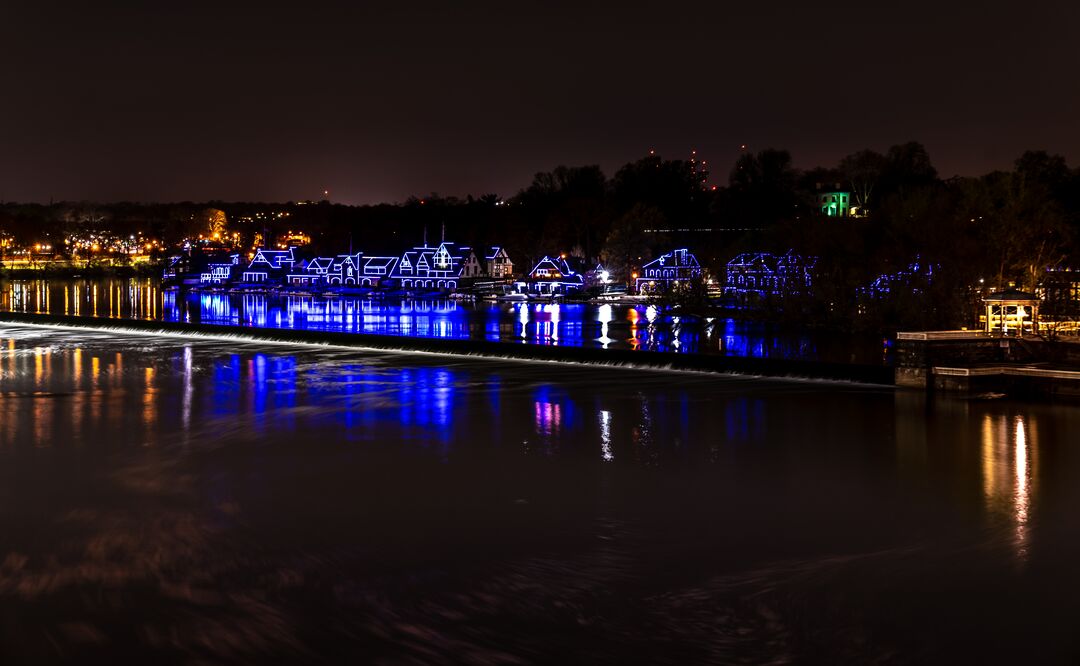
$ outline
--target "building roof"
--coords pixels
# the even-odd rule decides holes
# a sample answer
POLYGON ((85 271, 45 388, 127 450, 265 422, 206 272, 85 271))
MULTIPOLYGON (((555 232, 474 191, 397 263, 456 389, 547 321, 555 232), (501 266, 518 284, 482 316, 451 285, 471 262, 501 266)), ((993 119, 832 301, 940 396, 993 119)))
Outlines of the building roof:
POLYGON ((983 301, 987 303, 1006 304, 1032 304, 1037 303, 1039 299, 1035 294, 1011 288, 1002 291, 993 293, 983 298, 983 301))
POLYGON ((657 267, 700 267, 700 264, 694 255, 684 248, 669 252, 645 264, 642 268, 657 267))
POLYGON ((397 261, 398 257, 385 257, 374 256, 370 257, 366 257, 365 266, 386 267, 391 265, 397 261))
POLYGON ((532 277, 538 269, 545 268, 554 269, 562 275, 561 281, 566 282, 583 282, 583 276, 573 269, 565 258, 559 256, 551 257, 545 255, 533 268, 529 273, 531 279, 538 280, 558 279, 556 278, 532 277))

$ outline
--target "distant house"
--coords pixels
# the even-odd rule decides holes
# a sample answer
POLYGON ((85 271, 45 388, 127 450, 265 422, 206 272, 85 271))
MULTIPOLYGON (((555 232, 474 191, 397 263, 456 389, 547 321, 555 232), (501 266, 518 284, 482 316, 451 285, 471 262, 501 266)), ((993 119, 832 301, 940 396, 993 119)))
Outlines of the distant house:
POLYGON ((511 277, 513 274, 513 264, 504 247, 493 246, 486 254, 485 259, 485 268, 486 272, 489 277, 499 279, 511 277))
POLYGON ((668 253, 653 260, 643 266, 640 275, 635 282, 635 288, 640 293, 647 293, 659 290, 664 290, 702 278, 703 273, 702 268, 695 256, 686 249, 679 249, 668 253))
POLYGON ((584 275, 571 267, 565 258, 544 256, 534 267, 525 278, 514 283, 516 290, 523 293, 548 294, 569 293, 580 291, 584 286, 584 275))
POLYGON ((611 274, 601 263, 597 263, 593 268, 584 272, 584 280, 586 288, 600 287, 604 287, 612 283, 611 274))
POLYGON ((1037 290, 1038 294, 1042 300, 1042 319, 1054 332, 1077 335, 1080 331, 1080 270, 1068 265, 1059 265, 1048 268, 1037 290))
POLYGON ((911 293, 915 293, 928 286, 933 280, 934 272, 941 267, 922 261, 919 256, 903 270, 880 275, 867 286, 859 288, 858 292, 860 296, 876 298, 884 297, 902 290, 911 293))
POLYGON ((188 254, 181 254, 170 257, 166 266, 163 272, 163 281, 168 284, 178 284, 190 280, 190 278, 194 264, 192 257, 188 254))
POLYGON ((239 254, 231 254, 227 261, 212 261, 207 263, 205 269, 200 274, 200 284, 207 285, 220 285, 228 283, 232 278, 234 270, 239 264, 239 254))
POLYGON ((830 217, 845 217, 852 216, 855 210, 852 206, 852 193, 849 191, 840 190, 819 192, 816 196, 819 209, 822 215, 830 217))
POLYGON ((480 260, 475 251, 468 247, 461 247, 459 251, 462 258, 458 276, 462 278, 473 278, 480 277, 485 274, 485 269, 484 265, 480 260))
POLYGON ((295 271, 287 276, 287 283, 291 285, 313 285, 326 284, 329 271, 333 262, 333 258, 321 257, 315 257, 303 263, 300 271, 295 271))
POLYGON ((424 246, 413 248, 403 253, 392 274, 403 289, 423 288, 428 289, 457 289, 462 263, 464 258, 454 243, 444 242, 435 247, 424 246))
POLYGON ((809 293, 812 287, 813 271, 817 261, 816 257, 803 257, 790 251, 779 256, 768 253, 745 253, 737 256, 727 263, 724 290, 724 295, 744 303, 769 298, 802 295, 809 293))
POLYGON ((286 276, 291 273, 296 262, 294 255, 295 248, 291 247, 285 250, 258 249, 248 266, 243 272, 241 281, 247 283, 263 283, 276 281, 284 282, 286 276))

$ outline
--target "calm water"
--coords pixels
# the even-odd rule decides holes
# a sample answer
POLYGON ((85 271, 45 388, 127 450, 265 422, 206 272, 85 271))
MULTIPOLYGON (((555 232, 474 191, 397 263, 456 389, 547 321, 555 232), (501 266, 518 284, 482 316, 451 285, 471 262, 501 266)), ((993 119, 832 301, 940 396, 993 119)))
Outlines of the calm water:
POLYGON ((0 325, 0 662, 204 663, 330 660, 354 663, 1059 663, 1080 660, 1075 624, 1080 582, 1080 409, 1004 402, 925 401, 923 396, 877 388, 392 354, 0 325))
POLYGON ((353 297, 332 298, 197 292, 163 289, 156 279, 117 280, 12 281, 0 284, 0 310, 271 328, 289 328, 389 335, 467 339, 533 344, 816 360, 878 364, 889 361, 890 349, 878 338, 770 331, 765 325, 727 319, 689 320, 660 312, 648 306, 529 303, 462 303, 451 300, 431 301, 376 300, 353 297))

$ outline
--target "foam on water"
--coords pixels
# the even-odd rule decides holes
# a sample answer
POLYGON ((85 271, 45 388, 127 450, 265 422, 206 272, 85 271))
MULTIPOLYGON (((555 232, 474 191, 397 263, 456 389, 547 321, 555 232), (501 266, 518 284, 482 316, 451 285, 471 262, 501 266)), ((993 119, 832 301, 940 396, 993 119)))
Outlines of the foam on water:
POLYGON ((117 325, 82 326, 48 323, 19 323, 4 323, 5 327, 21 327, 74 331, 87 331, 101 334, 114 333, 143 338, 170 338, 216 342, 238 342, 245 345, 260 346, 268 345, 295 348, 312 348, 349 351, 382 356, 397 355, 436 358, 466 358, 472 360, 516 363, 546 367, 596 367, 608 369, 686 375, 719 376, 735 380, 764 380, 846 386, 869 390, 892 389, 891 385, 875 384, 843 379, 831 379, 792 374, 767 375, 729 371, 713 371, 674 367, 671 363, 649 363, 644 356, 640 362, 524 358, 510 354, 481 353, 473 351, 449 352, 411 349, 407 347, 384 346, 346 345, 330 342, 285 340, 272 336, 273 329, 265 329, 265 333, 245 334, 226 332, 212 334, 199 331, 181 332, 169 329, 135 329, 117 325))

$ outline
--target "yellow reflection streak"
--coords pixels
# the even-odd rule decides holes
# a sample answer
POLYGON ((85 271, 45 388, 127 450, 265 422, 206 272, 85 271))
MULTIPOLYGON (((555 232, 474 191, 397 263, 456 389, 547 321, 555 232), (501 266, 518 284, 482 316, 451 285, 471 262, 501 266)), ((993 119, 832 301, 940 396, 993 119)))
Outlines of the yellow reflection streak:
POLYGON ((1037 445, 1033 426, 1027 422, 1023 416, 1015 416, 1011 424, 1005 415, 992 416, 988 414, 982 420, 982 458, 981 462, 984 494, 988 510, 995 514, 1007 516, 1013 527, 1011 540, 1016 557, 1022 562, 1027 560, 1030 537, 1029 530, 1032 503, 1037 490, 1035 468, 1037 445))
POLYGON ((147 438, 146 443, 151 444, 154 432, 153 427, 157 419, 156 406, 157 408, 156 395, 156 391, 154 382, 155 376, 155 368, 146 366, 144 378, 143 409, 143 421, 146 431, 147 438))
POLYGON ((1013 504, 1014 514, 1017 525, 1016 534, 1018 555, 1026 558, 1027 552, 1029 511, 1030 507, 1030 482, 1029 455, 1024 419, 1017 415, 1015 427, 1015 463, 1016 485, 1013 504))

